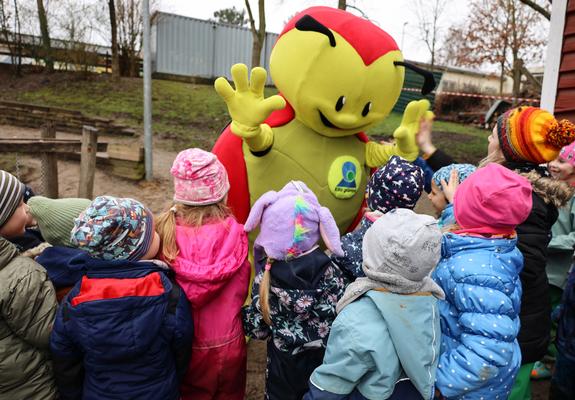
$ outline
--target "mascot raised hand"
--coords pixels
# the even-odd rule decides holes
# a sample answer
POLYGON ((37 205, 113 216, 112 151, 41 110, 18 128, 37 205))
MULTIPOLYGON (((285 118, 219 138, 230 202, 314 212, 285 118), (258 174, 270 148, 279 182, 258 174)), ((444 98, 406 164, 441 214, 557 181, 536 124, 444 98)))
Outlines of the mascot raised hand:
POLYGON ((394 132, 395 144, 382 144, 369 141, 363 132, 383 120, 391 111, 401 92, 406 66, 423 75, 425 79, 423 94, 431 91, 435 85, 432 74, 402 61, 402 54, 393 38, 371 22, 344 11, 327 7, 312 7, 298 14, 288 22, 273 48, 270 59, 271 77, 280 94, 264 98, 264 87, 267 75, 265 69, 259 67, 252 69, 250 78, 245 64, 236 64, 231 69, 235 90, 225 78, 217 78, 214 88, 226 103, 232 120, 218 140, 213 150, 228 171, 231 185, 228 202, 237 218, 244 223, 253 203, 266 191, 281 189, 288 181, 302 180, 317 196, 321 204, 330 209, 342 233, 351 228, 360 214, 370 170, 385 164, 393 154, 411 161, 417 157, 418 151, 415 140, 420 120, 429 108, 429 102, 425 100, 409 103, 401 124, 394 132))

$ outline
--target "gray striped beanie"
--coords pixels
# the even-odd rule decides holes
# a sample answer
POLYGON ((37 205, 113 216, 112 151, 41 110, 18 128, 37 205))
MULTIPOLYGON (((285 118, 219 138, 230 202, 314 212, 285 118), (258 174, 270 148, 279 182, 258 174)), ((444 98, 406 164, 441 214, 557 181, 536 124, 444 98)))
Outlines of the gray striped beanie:
POLYGON ((0 170, 0 227, 2 227, 11 217, 19 205, 22 199, 25 188, 24 184, 19 181, 16 177, 6 171, 0 170))

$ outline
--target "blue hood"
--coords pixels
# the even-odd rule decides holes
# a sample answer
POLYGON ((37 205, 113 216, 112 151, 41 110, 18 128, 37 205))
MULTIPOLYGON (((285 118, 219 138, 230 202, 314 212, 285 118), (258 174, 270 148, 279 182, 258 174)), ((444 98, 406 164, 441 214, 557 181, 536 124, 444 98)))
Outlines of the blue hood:
POLYGON ((152 261, 147 262, 119 260, 109 261, 93 258, 85 251, 74 248, 55 246, 43 251, 41 255, 36 258, 36 261, 46 269, 49 278, 52 282, 56 289, 64 287, 74 286, 85 275, 92 277, 106 276, 131 277, 139 277, 147 274, 152 270, 160 270, 166 272, 170 271, 167 267, 158 262, 152 261))

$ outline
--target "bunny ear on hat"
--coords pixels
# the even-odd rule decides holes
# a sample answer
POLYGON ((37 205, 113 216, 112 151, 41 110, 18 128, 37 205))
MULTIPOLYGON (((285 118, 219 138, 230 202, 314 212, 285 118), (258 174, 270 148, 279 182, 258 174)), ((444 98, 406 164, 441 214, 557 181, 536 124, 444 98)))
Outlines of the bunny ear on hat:
POLYGON ((249 215, 244 225, 244 229, 246 232, 250 232, 256 228, 260 224, 263 213, 266 207, 273 203, 277 201, 279 197, 277 191, 270 191, 265 193, 256 201, 252 207, 249 215))
POLYGON ((325 207, 321 207, 318 212, 320 223, 319 227, 321 236, 327 248, 332 251, 336 255, 340 257, 344 255, 343 250, 341 244, 339 230, 335 221, 329 209, 325 207))

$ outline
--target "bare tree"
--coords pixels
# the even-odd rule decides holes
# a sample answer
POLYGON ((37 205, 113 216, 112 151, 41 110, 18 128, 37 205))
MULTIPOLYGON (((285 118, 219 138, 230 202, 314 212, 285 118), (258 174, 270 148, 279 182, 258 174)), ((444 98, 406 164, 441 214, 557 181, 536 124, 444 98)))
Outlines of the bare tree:
POLYGON ((117 81, 120 77, 120 66, 118 46, 118 32, 116 16, 116 8, 114 0, 108 0, 108 4, 110 23, 111 49, 111 57, 112 77, 117 81))
POLYGON ((116 13, 118 25, 118 34, 120 54, 120 68, 122 76, 126 76, 135 77, 139 76, 140 59, 139 55, 142 45, 143 26, 141 12, 141 5, 139 0, 118 0, 116 3, 116 13))
POLYGON ((250 29, 252 34, 253 43, 252 48, 252 59, 251 64, 252 68, 260 65, 261 51, 263 47, 265 39, 266 34, 265 30, 266 28, 265 11, 265 0, 258 0, 258 4, 259 20, 258 28, 256 30, 254 19, 249 0, 245 0, 246 8, 248 12, 248 17, 250 25, 250 29))
POLYGON ((345 10, 346 10, 346 0, 338 0, 338 9, 345 10))
POLYGON ((430 59, 431 68, 434 68, 436 56, 436 52, 442 29, 441 22, 442 17, 449 2, 448 0, 416 0, 414 3, 414 10, 417 17, 417 27, 419 39, 424 42, 430 54, 430 59))
POLYGON ((42 41, 42 54, 47 72, 53 72, 54 68, 54 63, 51 52, 51 43, 48 25, 48 21, 46 12, 43 0, 37 0, 37 10, 40 29, 42 41))
POLYGON ((17 0, 14 0, 14 29, 15 55, 16 55, 13 59, 13 65, 15 65, 15 72, 17 76, 21 76, 22 66, 22 45, 21 24, 18 4, 17 0))
POLYGON ((86 2, 71 0, 67 0, 61 10, 58 19, 57 29, 63 35, 65 51, 62 60, 66 69, 80 72, 86 79, 90 71, 90 67, 97 63, 98 56, 95 47, 89 43, 91 37, 94 29, 93 24, 93 19, 90 17, 92 13, 92 4, 86 2))
MULTIPOLYGON (((533 0, 520 0, 521 2, 522 3, 530 7, 548 20, 552 19, 551 18, 551 14, 549 10, 544 7, 533 0)), ((548 0, 548 4, 549 2, 551 5, 552 0, 548 0)))
POLYGON ((457 64, 472 67, 478 67, 488 65, 496 65, 500 70, 500 91, 502 91, 503 81, 506 75, 512 76, 514 80, 514 95, 518 94, 520 88, 521 72, 524 63, 534 62, 541 62, 546 35, 542 34, 542 21, 536 12, 526 7, 522 7, 519 0, 473 0, 470 6, 469 15, 461 24, 451 27, 445 41, 446 45, 443 53, 457 64))

